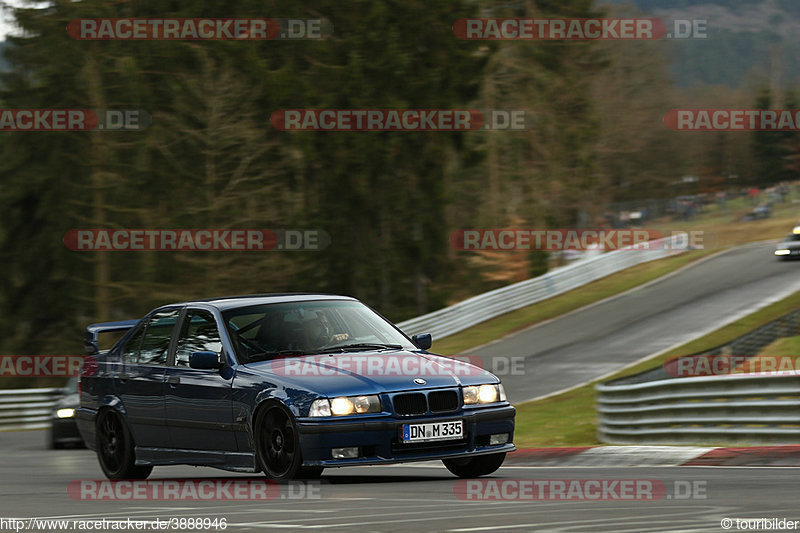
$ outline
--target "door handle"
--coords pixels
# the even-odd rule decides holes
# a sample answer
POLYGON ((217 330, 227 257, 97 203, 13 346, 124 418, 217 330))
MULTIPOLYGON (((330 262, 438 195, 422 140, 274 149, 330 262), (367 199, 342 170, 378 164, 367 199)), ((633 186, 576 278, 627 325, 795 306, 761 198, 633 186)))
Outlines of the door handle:
POLYGON ((130 376, 126 373, 120 373, 118 377, 119 380, 124 383, 125 382, 129 379, 130 379, 130 376))
POLYGON ((169 376, 167 379, 168 384, 172 387, 177 386, 180 382, 180 377, 178 376, 169 376))

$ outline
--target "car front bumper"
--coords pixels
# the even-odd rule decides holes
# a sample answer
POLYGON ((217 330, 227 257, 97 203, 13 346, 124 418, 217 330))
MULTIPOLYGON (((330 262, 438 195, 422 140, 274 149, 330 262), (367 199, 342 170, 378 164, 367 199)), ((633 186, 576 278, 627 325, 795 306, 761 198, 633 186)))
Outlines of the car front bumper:
POLYGON ((513 441, 515 409, 512 405, 464 410, 447 415, 420 417, 403 417, 387 416, 360 421, 350 418, 346 420, 299 418, 297 424, 303 456, 303 465, 310 466, 337 467, 397 463, 482 455, 515 451, 513 441), (403 424, 443 422, 461 420, 464 424, 464 438, 460 440, 405 444, 401 442, 400 436, 403 424), (333 459, 332 448, 359 447, 359 457, 350 459, 333 459), (508 440, 505 444, 489 445, 489 435, 508 433, 508 440))
POLYGON ((83 440, 78 430, 78 426, 74 417, 66 418, 59 418, 53 417, 51 419, 50 434, 53 442, 64 444, 83 444, 83 440))

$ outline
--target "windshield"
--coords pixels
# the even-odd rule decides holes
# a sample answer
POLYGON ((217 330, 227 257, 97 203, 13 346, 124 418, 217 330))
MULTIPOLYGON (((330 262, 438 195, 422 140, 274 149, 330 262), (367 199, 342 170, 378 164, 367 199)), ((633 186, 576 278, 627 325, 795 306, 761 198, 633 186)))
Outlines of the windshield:
POLYGON ((367 348, 380 349, 417 349, 412 343, 384 319, 362 303, 348 300, 327 300, 269 304, 233 309, 222 313, 237 352, 237 359, 243 363, 275 356, 308 354, 330 351, 367 348))
POLYGON ((795 242, 800 241, 800 234, 790 234, 782 241, 785 242, 795 242))

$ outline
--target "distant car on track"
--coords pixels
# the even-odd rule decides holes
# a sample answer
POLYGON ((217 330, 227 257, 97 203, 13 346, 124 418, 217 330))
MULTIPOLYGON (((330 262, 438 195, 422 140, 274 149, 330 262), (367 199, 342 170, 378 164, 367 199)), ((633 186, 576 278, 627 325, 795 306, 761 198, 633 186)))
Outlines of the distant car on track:
POLYGON ((800 233, 793 233, 784 238, 781 242, 777 244, 774 253, 774 255, 784 259, 796 258, 800 257, 800 233))
POLYGON ((50 420, 50 425, 47 432, 47 446, 52 449, 58 449, 68 446, 83 447, 84 443, 78 430, 75 418, 75 411, 79 406, 78 383, 78 377, 72 377, 61 391, 52 409, 50 420))
POLYGON ((97 362, 96 370, 82 377, 78 425, 87 446, 97 453, 101 468, 109 479, 146 478, 154 466, 176 464, 205 465, 233 471, 262 472, 276 480, 319 476, 324 468, 441 459, 450 471, 463 478, 490 474, 500 467, 507 452, 515 450, 513 443, 515 409, 507 401, 499 379, 481 368, 429 353, 431 335, 408 336, 368 306, 350 297, 315 294, 248 295, 188 302, 159 307, 140 320, 90 325, 84 343, 97 362), (120 327, 130 329, 107 353, 97 351, 97 334, 120 327))
POLYGON ((742 219, 742 221, 749 221, 766 219, 771 217, 771 207, 765 204, 764 205, 760 205, 754 208, 746 215, 742 219))

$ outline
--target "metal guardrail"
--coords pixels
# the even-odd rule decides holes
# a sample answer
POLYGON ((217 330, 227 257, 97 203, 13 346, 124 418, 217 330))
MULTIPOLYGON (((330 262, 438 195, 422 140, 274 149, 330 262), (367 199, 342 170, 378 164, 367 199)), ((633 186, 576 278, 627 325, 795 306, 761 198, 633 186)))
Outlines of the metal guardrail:
POLYGON ((418 333, 431 333, 435 339, 445 337, 501 315, 569 291, 633 266, 685 251, 677 246, 680 235, 670 237, 650 242, 648 249, 626 248, 602 254, 598 256, 577 261, 569 265, 556 268, 541 276, 520 282, 475 296, 448 307, 399 323, 398 327, 410 335, 418 333))
MULTIPOLYGON (((800 443, 800 374, 795 370, 784 373, 742 373, 688 377, 676 377, 668 372, 663 364, 642 372, 597 385, 598 439, 611 444, 641 444, 712 443, 773 444, 800 443)), ((683 356, 705 358, 712 367, 716 356, 748 357, 757 355, 768 345, 779 338, 800 335, 800 308, 758 327, 727 343, 697 354, 683 356)))
POLYGON ((62 389, 54 388, 38 388, 36 389, 22 389, 0 390, 0 430, 42 429, 47 427, 52 408, 62 389))
POLYGON ((625 378, 597 385, 598 438, 603 442, 613 444, 714 443, 775 444, 800 443, 800 375, 795 372, 780 373, 757 373, 675 378, 643 382, 631 382, 625 378))

